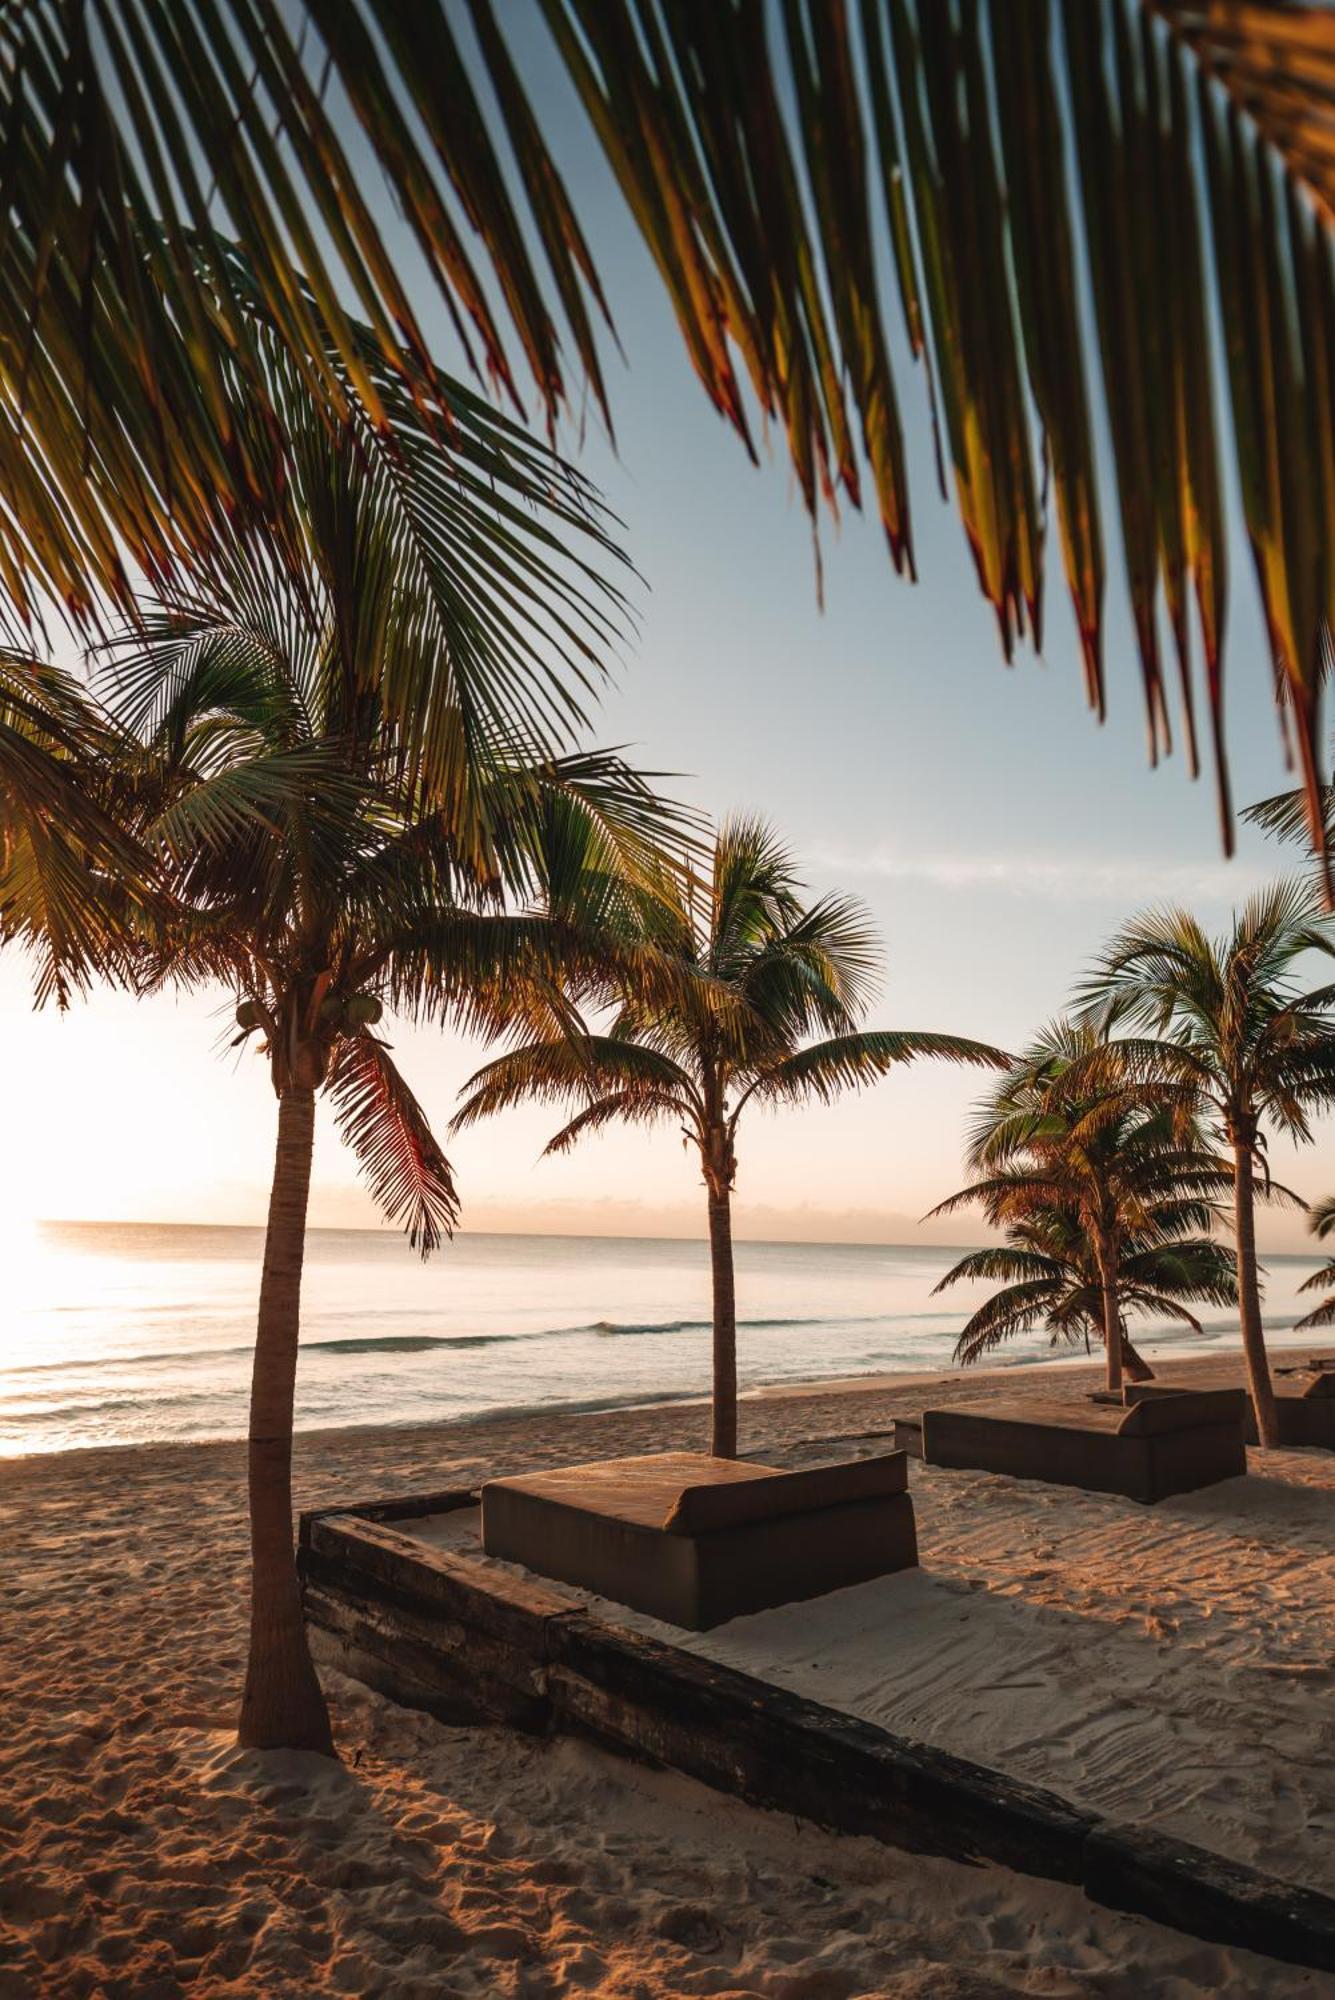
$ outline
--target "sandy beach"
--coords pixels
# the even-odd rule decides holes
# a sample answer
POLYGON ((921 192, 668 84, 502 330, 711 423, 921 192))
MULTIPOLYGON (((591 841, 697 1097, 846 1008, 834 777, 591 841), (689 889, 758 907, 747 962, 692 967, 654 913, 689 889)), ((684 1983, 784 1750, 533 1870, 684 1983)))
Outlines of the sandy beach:
MULTIPOLYGON (((341 1679, 331 1685, 342 1767, 240 1756, 229 1741, 244 1641, 243 1451, 224 1444, 83 1452, 0 1463, 0 1514, 6 1534, 0 1756, 0 1996, 305 1995, 712 1995, 817 2000, 883 1995, 988 2000, 1005 1995, 1327 1995, 1335 1982, 1098 1909, 1074 1891, 995 1870, 930 1861, 761 1814, 579 1745, 444 1728, 341 1679)), ((780 1611, 713 1636, 718 1655, 754 1667, 762 1645, 776 1679, 830 1698, 831 1660, 842 1661, 839 1695, 853 1709, 1013 1764, 1036 1780, 1171 1819, 1190 1837, 1229 1844, 1276 1872, 1314 1881, 1335 1840, 1329 1705, 1335 1602, 1334 1460, 1315 1451, 1273 1454, 1256 1481, 1147 1510, 1086 1495, 913 1467, 925 1574, 892 1581, 925 1598, 918 1636, 888 1664, 862 1621, 796 1622, 780 1611), (1173 1758, 1191 1781, 1163 1790, 1173 1758)), ((316 1432, 297 1441, 298 1502, 302 1507, 461 1482, 495 1470, 704 1442, 702 1406, 671 1407, 407 1429, 316 1432)), ((743 1449, 797 1461, 835 1449, 866 1449, 928 1386, 902 1377, 752 1398, 743 1407, 743 1449)), ((952 1396, 987 1395, 986 1377, 949 1378, 952 1396)), ((1097 1370, 1059 1371, 1074 1392, 1097 1370)))

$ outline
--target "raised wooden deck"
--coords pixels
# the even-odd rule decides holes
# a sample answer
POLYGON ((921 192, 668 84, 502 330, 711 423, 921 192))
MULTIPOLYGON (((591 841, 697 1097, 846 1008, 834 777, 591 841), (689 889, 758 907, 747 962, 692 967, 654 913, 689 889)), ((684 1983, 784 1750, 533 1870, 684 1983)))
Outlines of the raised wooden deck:
POLYGON ((618 1752, 676 1769, 733 1797, 912 1851, 1001 1864, 1029 1874, 1079 1885, 1095 1902, 1144 1915, 1194 1935, 1306 1966, 1335 1971, 1335 1898, 1278 1881, 1202 1848, 1107 1819, 1043 1790, 597 1618, 569 1596, 417 1539, 396 1524, 477 1504, 476 1492, 458 1489, 366 1503, 302 1519, 300 1561, 307 1615, 317 1659, 450 1723, 502 1723, 532 1732, 580 1734, 618 1752))

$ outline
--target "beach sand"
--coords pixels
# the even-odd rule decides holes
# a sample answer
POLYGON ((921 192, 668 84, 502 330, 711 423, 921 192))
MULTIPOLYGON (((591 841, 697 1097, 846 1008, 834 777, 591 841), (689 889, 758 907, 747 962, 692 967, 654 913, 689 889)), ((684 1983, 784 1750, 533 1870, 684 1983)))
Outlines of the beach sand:
MULTIPOLYGON (((341 1768, 294 1756, 245 1757, 229 1743, 244 1648, 243 1450, 225 1444, 84 1452, 1 1463, 0 2000, 44 1996, 294 1995, 765 1996, 765 2000, 854 2000, 854 1995, 993 2000, 1004 1995, 1335 1996, 1335 1979, 1228 1951, 1092 1905, 1075 1891, 996 1869, 970 1869, 822 1833, 570 1742, 536 1743, 497 1731, 451 1730, 331 1676, 341 1768)), ((1023 1658, 1069 1706, 1105 1651, 1111 1707, 1132 1657, 1147 1663, 1127 1719, 1160 1701, 1167 1726, 1213 1737, 1218 1689, 1234 1689, 1218 1727, 1254 1733, 1232 1814, 1268 1867, 1297 1869, 1331 1836, 1294 1774, 1329 1757, 1329 1673, 1335 1589, 1322 1455, 1286 1452, 1277 1475, 1268 1464, 1248 1532, 1204 1495, 1159 1510, 913 1467, 925 1561, 972 1618, 1015 1617, 1060 1636, 1023 1658), (1218 1560, 1201 1565, 1199 1540, 1213 1521, 1226 1538, 1218 1560)), ((660 1409, 514 1418, 454 1426, 313 1433, 297 1443, 298 1502, 302 1507, 465 1482, 495 1470, 705 1443, 704 1409, 677 1403, 660 1409)), ((798 1459, 883 1429, 924 1392, 903 1379, 747 1400, 743 1448, 798 1459)), ((949 1671, 936 1686, 921 1661, 875 1683, 888 1723, 914 1715, 969 1754, 985 1754, 970 1643, 941 1638, 949 1671)), ((1014 1689, 996 1694, 1006 1754, 1053 1783, 1044 1707, 1014 1689)), ((828 1671, 776 1627, 774 1675, 798 1686, 828 1671)), ((989 1386, 977 1377, 950 1387, 971 1399, 989 1386)), ((1077 1733, 1066 1777, 1087 1762, 1077 1733)), ((1076 1392, 1095 1371, 1060 1371, 1076 1392)), ((1143 1769, 1122 1808, 1156 1777, 1143 1769)))

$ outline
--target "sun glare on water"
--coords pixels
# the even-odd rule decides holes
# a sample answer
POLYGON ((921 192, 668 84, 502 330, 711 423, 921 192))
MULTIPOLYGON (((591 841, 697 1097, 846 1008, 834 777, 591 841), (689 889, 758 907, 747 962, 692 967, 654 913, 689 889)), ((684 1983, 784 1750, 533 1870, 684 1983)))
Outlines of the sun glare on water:
POLYGON ((0 1352, 4 1349, 7 1334, 15 1329, 20 1315, 37 1302, 41 1269, 48 1259, 38 1223, 32 1216, 11 1206, 4 1206, 0 1211, 0 1352))

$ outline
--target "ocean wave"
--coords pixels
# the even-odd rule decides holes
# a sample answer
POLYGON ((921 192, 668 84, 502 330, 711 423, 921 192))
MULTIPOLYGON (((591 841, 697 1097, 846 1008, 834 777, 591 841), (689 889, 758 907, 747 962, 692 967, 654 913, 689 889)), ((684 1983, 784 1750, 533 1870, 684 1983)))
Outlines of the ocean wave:
MULTIPOLYGON (((598 1321, 509 1332, 434 1335, 428 1334, 345 1335, 301 1340, 300 1354, 352 1355, 474 1349, 498 1345, 589 1336, 628 1337, 711 1331, 712 1320, 685 1318, 642 1322, 598 1321)), ((86 1357, 18 1364, 0 1370, 0 1382, 53 1372, 71 1374, 168 1366, 187 1367, 252 1356, 253 1342, 235 1345, 86 1357)), ((764 1318, 738 1320, 738 1332, 827 1327, 890 1326, 886 1315, 852 1317, 764 1318)))
MULTIPOLYGON (((558 1343, 580 1339, 615 1340, 709 1334, 712 1321, 696 1317, 637 1321, 599 1321, 507 1331, 448 1334, 406 1333, 329 1335, 302 1340, 300 1352, 316 1366, 346 1356, 405 1355, 474 1350, 536 1342, 558 1343)), ((180 1375, 253 1356, 253 1342, 222 1347, 190 1347, 13 1364, 0 1368, 0 1404, 23 1404, 46 1396, 36 1385, 52 1376, 104 1378, 159 1369, 180 1375)), ((887 1350, 872 1357, 865 1341, 847 1359, 856 1364, 873 1358, 905 1369, 928 1364, 920 1353, 918 1343, 954 1335, 960 1315, 900 1313, 890 1314, 739 1318, 738 1335, 823 1330, 837 1346, 840 1335, 874 1327, 881 1337, 871 1345, 887 1350)), ((1133 1339, 1153 1347, 1199 1346, 1239 1337, 1236 1316, 1204 1319, 1199 1330, 1178 1324, 1141 1324, 1131 1330, 1133 1339)), ((997 1365, 1013 1365, 1047 1353, 1047 1345, 1036 1331, 1033 1351, 997 1356, 997 1365)), ((1277 1315, 1266 1328, 1268 1337, 1283 1338, 1295 1331, 1289 1315, 1277 1315)))

